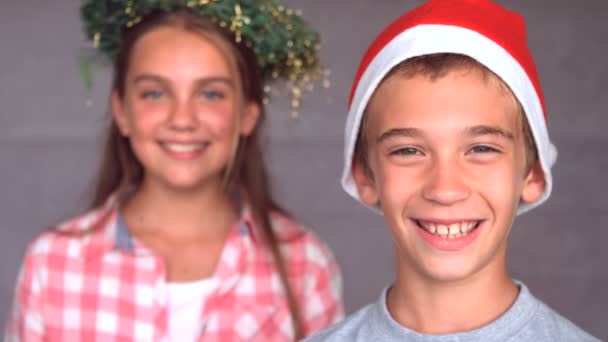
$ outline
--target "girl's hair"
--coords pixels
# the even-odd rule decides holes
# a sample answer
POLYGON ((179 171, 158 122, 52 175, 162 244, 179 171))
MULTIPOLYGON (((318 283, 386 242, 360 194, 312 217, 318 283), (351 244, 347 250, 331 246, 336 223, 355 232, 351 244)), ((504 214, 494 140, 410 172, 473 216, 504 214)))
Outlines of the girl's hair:
MULTIPOLYGON (((300 314, 294 292, 289 282, 284 260, 280 251, 278 240, 272 228, 270 213, 274 211, 286 214, 272 198, 269 181, 260 144, 261 134, 265 114, 263 82, 255 53, 243 43, 236 43, 233 34, 229 31, 220 27, 210 20, 193 13, 185 8, 170 12, 156 11, 142 18, 140 22, 124 31, 122 43, 115 60, 112 89, 122 98, 125 93, 125 81, 131 55, 136 42, 148 32, 163 26, 175 27, 201 35, 213 42, 224 54, 231 65, 241 89, 244 101, 257 104, 260 109, 260 116, 256 127, 250 135, 245 137, 238 137, 233 158, 227 169, 226 182, 226 191, 241 191, 247 199, 254 219, 263 232, 267 244, 272 254, 286 293, 296 339, 302 338, 304 333, 300 314)), ((131 148, 128 138, 122 136, 114 120, 110 120, 99 173, 91 206, 93 208, 101 206, 113 193, 120 199, 125 198, 131 189, 139 185, 143 178, 143 168, 131 148)))

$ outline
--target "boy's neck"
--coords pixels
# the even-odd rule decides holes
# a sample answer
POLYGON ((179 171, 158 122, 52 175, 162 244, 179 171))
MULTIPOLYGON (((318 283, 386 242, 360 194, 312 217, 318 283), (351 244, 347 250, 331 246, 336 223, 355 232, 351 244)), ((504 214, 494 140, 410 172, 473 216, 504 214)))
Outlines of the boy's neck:
POLYGON ((435 335, 459 333, 478 329, 494 321, 507 311, 516 300, 519 290, 507 273, 504 256, 496 256, 497 260, 494 265, 487 265, 488 269, 482 270, 469 279, 456 282, 430 281, 426 279, 421 279, 412 274, 404 275, 399 272, 397 280, 387 296, 387 304, 388 310, 395 321, 404 326, 419 333, 435 335))

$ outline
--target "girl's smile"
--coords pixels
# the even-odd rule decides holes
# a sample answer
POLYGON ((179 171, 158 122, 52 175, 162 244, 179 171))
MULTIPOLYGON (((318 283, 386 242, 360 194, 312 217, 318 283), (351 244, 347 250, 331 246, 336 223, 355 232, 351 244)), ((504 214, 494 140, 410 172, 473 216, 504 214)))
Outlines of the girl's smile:
POLYGON ((174 159, 179 160, 193 160, 198 158, 202 156, 208 147, 211 143, 207 141, 197 142, 180 142, 164 141, 160 141, 159 144, 168 156, 174 159))

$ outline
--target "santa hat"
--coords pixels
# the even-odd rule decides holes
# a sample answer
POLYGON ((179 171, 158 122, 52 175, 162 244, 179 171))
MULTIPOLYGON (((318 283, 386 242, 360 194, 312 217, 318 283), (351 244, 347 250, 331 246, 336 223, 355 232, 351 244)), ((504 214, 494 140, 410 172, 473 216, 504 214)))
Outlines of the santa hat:
POLYGON ((345 163, 342 178, 342 185, 345 191, 356 199, 360 200, 358 192, 352 176, 352 159, 363 113, 371 97, 382 80, 391 69, 404 60, 418 56, 439 53, 450 53, 466 55, 474 59, 499 76, 510 88, 524 109, 535 142, 546 183, 545 191, 539 200, 531 204, 521 203, 517 213, 521 213, 541 204, 549 197, 552 187, 551 168, 557 158, 557 151, 550 141, 547 131, 544 100, 535 65, 526 43, 525 21, 521 16, 487 0, 432 0, 406 13, 391 24, 378 36, 365 53, 355 77, 349 101, 349 112, 346 124, 344 153, 345 163))

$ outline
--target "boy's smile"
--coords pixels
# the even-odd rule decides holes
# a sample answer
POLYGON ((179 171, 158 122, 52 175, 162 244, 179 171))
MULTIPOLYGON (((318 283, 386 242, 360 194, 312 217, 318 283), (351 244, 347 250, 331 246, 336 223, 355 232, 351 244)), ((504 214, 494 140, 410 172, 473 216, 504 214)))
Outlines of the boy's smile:
POLYGON ((482 222, 481 220, 460 220, 440 221, 413 219, 418 227, 421 235, 428 243, 441 250, 459 250, 464 248, 476 238, 479 233, 482 222))
POLYGON ((367 129, 370 176, 356 163, 353 171, 362 200, 369 204, 380 204, 398 249, 400 272, 406 270, 423 278, 444 281, 466 280, 481 270, 506 272, 505 255, 508 235, 520 200, 534 201, 542 194, 544 184, 540 167, 533 167, 531 172, 526 173, 524 140, 515 102, 497 81, 486 78, 478 70, 454 70, 436 79, 421 75, 407 78, 396 74, 385 81, 377 90, 365 114, 369 116, 367 129))

